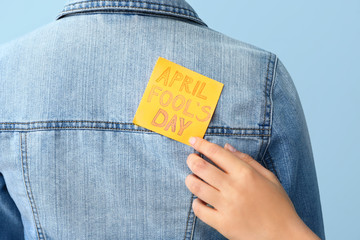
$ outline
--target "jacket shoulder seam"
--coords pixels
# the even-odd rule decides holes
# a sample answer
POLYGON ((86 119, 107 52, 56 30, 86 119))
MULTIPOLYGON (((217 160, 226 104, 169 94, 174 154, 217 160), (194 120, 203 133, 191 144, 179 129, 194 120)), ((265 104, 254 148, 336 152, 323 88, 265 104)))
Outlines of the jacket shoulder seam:
POLYGON ((263 138, 262 140, 259 153, 261 155, 260 160, 264 165, 267 168, 264 158, 270 143, 271 134, 272 130, 273 108, 273 99, 272 99, 274 84, 276 76, 276 71, 278 63, 278 58, 275 54, 271 53, 270 53, 267 66, 267 70, 265 88, 265 101, 264 112, 263 127, 267 126, 269 129, 269 134, 265 141, 263 138))

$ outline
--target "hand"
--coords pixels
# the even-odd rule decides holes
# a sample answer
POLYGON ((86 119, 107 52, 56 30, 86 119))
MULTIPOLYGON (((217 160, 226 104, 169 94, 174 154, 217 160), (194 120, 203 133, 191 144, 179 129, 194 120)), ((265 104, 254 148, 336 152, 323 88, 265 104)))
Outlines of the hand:
POLYGON ((190 154, 187 159, 187 163, 193 174, 188 175, 185 181, 186 185, 193 194, 197 196, 192 205, 195 215, 207 224, 219 231, 221 234, 230 239, 248 240, 257 239, 265 240, 270 239, 274 239, 278 240, 285 239, 319 239, 302 221, 297 214, 291 201, 275 175, 271 172, 263 167, 250 156, 235 149, 227 143, 224 148, 200 138, 190 138, 189 142, 197 151, 203 154, 215 163, 217 167, 204 160, 196 154, 190 154))

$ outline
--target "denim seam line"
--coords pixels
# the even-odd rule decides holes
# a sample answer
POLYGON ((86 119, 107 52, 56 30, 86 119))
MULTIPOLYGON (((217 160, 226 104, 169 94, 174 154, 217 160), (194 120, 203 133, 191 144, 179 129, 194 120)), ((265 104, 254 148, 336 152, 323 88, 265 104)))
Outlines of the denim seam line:
MULTIPOLYGON (((65 5, 64 9, 68 8, 66 7, 71 7, 79 4, 97 2, 119 2, 136 3, 140 3, 154 5, 167 7, 181 10, 188 11, 195 17, 196 16, 197 16, 196 12, 190 9, 167 4, 159 3, 145 1, 127 0, 106 0, 102 1, 98 0, 88 0, 90 1, 85 1, 77 2, 65 5)), ((80 9, 83 7, 75 8, 77 7, 73 7, 73 9, 80 9)), ((154 10, 152 9, 150 8, 150 10, 154 10)))
POLYGON ((216 126, 212 126, 208 128, 213 129, 221 129, 236 130, 257 130, 264 131, 269 129, 263 128, 238 128, 222 127, 216 126))
MULTIPOLYGON (((267 107, 266 110, 269 109, 269 120, 270 130, 272 127, 273 105, 272 97, 275 79, 278 59, 276 55, 274 55, 275 59, 273 64, 270 78, 269 73, 266 80, 271 82, 270 83, 269 94, 268 92, 267 96, 269 99, 269 100, 265 102, 268 102, 270 106, 267 107)), ((269 147, 271 139, 271 130, 270 132, 270 136, 268 137, 266 145, 261 157, 261 161, 267 169, 271 170, 269 165, 265 158, 265 157, 267 150, 269 147)), ((274 169, 274 164, 272 161, 272 159, 270 159, 270 165, 272 165, 273 169, 273 171, 272 171, 275 175, 277 174, 275 168, 274 169)))
POLYGON ((38 239, 43 240, 41 239, 46 239, 43 233, 43 232, 39 219, 38 212, 34 199, 32 191, 30 184, 29 170, 27 154, 28 143, 27 142, 27 133, 21 133, 20 134, 20 142, 21 158, 23 174, 23 178, 27 195, 31 208, 35 225, 38 238, 38 239), (22 135, 24 134, 24 139, 23 141, 22 135))
MULTIPOLYGON (((125 131, 128 132, 143 132, 152 134, 156 134, 158 133, 149 130, 131 129, 112 128, 98 127, 90 127, 82 126, 80 127, 73 126, 69 127, 46 127, 30 128, 26 129, 20 128, 6 128, 0 129, 0 133, 2 131, 16 131, 27 132, 41 130, 45 130, 43 131, 50 130, 54 130, 58 129, 71 130, 71 129, 76 130, 80 130, 82 129, 87 130, 92 129, 97 130, 95 129, 102 130, 125 131)), ((245 134, 239 133, 206 133, 205 136, 234 136, 255 137, 268 137, 271 135, 269 134, 249 134, 243 133, 245 134)))
MULTIPOLYGON (((270 120, 269 118, 271 128, 272 128, 273 114, 273 99, 272 101, 273 92, 276 76, 276 71, 278 64, 278 59, 276 55, 275 63, 274 64, 272 77, 271 82, 270 92, 270 96, 269 98, 271 107, 270 110, 270 120)), ((267 152, 270 145, 271 139, 271 132, 270 130, 270 135, 266 146, 262 157, 263 161, 266 162, 265 159, 266 152, 267 152)), ((279 178, 277 172, 275 168, 275 165, 271 157, 270 156, 269 161, 272 166, 274 174, 279 178)))
POLYGON ((269 56, 267 67, 267 72, 265 82, 265 104, 264 108, 263 127, 266 123, 266 114, 268 106, 267 107, 268 103, 268 99, 267 95, 268 95, 267 91, 268 87, 269 73, 270 64, 271 60, 271 53, 269 56))
MULTIPOLYGON (((129 122, 113 122, 101 121, 79 120, 55 120, 51 121, 44 121, 22 122, 0 122, 0 131, 35 131, 40 130, 73 129, 92 129, 107 130, 120 131, 153 133, 153 131, 146 129, 129 122)), ((223 136, 227 135, 240 136, 250 136, 267 137, 270 135, 270 131, 268 129, 254 128, 237 128, 214 126, 210 126, 205 134, 208 135, 216 135, 223 136)))
MULTIPOLYGON (((30 128, 26 129, 18 128, 8 128, 0 129, 0 133, 2 131, 18 131, 27 132, 41 130, 45 130, 43 131, 50 130, 54 130, 58 129, 71 130, 71 129, 75 130, 79 130, 83 129, 85 130, 92 129, 97 130, 95 129, 102 130, 125 131, 128 132, 143 132, 153 134, 157 134, 154 132, 149 130, 131 129, 110 128, 100 127, 84 127, 86 126, 78 127, 73 126, 71 127, 48 127, 30 128)), ((255 137, 268 137, 271 135, 269 134, 256 134, 236 133, 206 133, 205 136, 234 136, 255 137)))
POLYGON ((185 17, 202 25, 203 25, 207 26, 198 18, 189 15, 168 11, 164 10, 160 10, 137 7, 121 6, 99 6, 95 7, 90 7, 75 9, 63 11, 57 18, 58 19, 65 16, 66 15, 72 13, 77 13, 81 12, 85 10, 89 10, 94 9, 92 10, 110 9, 135 10, 141 10, 148 13, 157 12, 165 14, 167 14, 179 17, 185 17))
MULTIPOLYGON (((265 97, 264 114, 264 121, 262 126, 264 127, 265 123, 266 116, 267 100, 266 91, 267 93, 267 80, 269 72, 269 67, 271 59, 271 55, 270 53, 267 64, 267 69, 265 83, 265 97)), ((263 147, 264 141, 263 137, 261 140, 261 143, 259 147, 257 159, 259 159, 260 162, 261 160, 266 168, 267 168, 267 167, 264 161, 263 162, 261 158, 259 158, 263 147)))
POLYGON ((192 239, 193 234, 194 224, 195 218, 194 213, 192 209, 192 204, 195 197, 195 195, 193 194, 191 194, 190 202, 190 206, 188 212, 185 231, 184 238, 184 240, 187 240, 192 239), (191 230, 190 228, 191 226, 191 230))
POLYGON ((192 226, 192 232, 191 230, 190 240, 193 240, 195 232, 195 228, 197 219, 197 215, 196 217, 194 213, 193 212, 194 216, 192 226))
MULTIPOLYGON (((197 198, 192 192, 191 196, 190 207, 188 212, 188 216, 187 220, 185 233, 184 240, 193 240, 194 236, 196 223, 197 217, 194 212, 192 206, 194 199, 197 198), (191 230, 190 228, 191 226, 191 230)), ((199 154, 200 157, 204 158, 204 155, 194 150, 194 151, 195 154, 199 154)))
MULTIPOLYGON (((107 124, 126 125, 134 125, 135 127, 135 124, 130 122, 120 122, 102 121, 82 120, 50 120, 48 121, 41 121, 21 122, 0 122, 0 126, 3 125, 12 125, 10 124, 17 125, 28 125, 42 123, 94 123, 107 124)), ((257 130, 261 131, 268 130, 270 129, 264 128, 237 128, 218 126, 211 126, 208 128, 213 129, 219 129, 238 130, 257 130)))
POLYGON ((270 133, 266 140, 262 138, 259 150, 257 159, 267 168, 266 163, 263 158, 268 145, 269 139, 271 132, 271 127, 270 120, 267 116, 271 114, 272 104, 272 103, 269 98, 271 97, 271 92, 272 88, 270 87, 269 89, 269 84, 271 87, 274 73, 274 72, 271 65, 274 65, 273 61, 273 57, 275 57, 275 62, 276 60, 276 56, 270 52, 267 65, 267 69, 265 81, 265 92, 264 90, 265 98, 264 113, 263 118, 263 122, 262 126, 264 127, 266 126, 270 126, 270 133), (270 82, 271 84, 268 83, 270 82))

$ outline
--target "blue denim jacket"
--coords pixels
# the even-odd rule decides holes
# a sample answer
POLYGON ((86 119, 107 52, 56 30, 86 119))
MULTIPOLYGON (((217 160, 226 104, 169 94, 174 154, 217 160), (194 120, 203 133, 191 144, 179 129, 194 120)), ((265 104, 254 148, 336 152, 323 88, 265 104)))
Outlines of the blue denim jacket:
POLYGON ((223 83, 224 88, 215 112, 205 136, 207 140, 222 145, 228 142, 240 150, 249 154, 278 177, 292 200, 299 215, 310 228, 324 240, 324 234, 319 194, 310 141, 302 108, 294 85, 284 66, 274 54, 230 38, 207 27, 190 6, 184 0, 137 0, 115 1, 82 0, 69 2, 55 21, 21 38, 0 46, 0 239, 7 239, 71 239, 224 239, 219 233, 195 217, 190 207, 194 197, 185 186, 184 179, 190 172, 186 164, 186 156, 194 151, 188 146, 132 124, 132 120, 158 57, 162 57, 223 83))

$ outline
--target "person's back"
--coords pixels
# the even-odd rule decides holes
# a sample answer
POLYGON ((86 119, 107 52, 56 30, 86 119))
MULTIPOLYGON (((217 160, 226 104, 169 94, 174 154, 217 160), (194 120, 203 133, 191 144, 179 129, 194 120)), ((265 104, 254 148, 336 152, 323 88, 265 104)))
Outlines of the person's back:
POLYGON ((225 84, 224 88, 204 139, 221 145, 228 143, 249 154, 277 175, 294 204, 300 217, 319 237, 324 238, 319 196, 311 148, 304 117, 298 97, 290 76, 275 55, 225 36, 208 28, 185 1, 152 0, 148 1, 73 1, 67 5, 57 21, 21 38, 0 47, 0 202, 0 231, 19 234, 23 223, 25 239, 224 239, 219 233, 196 218, 190 208, 193 197, 184 184, 184 179, 190 172, 186 164, 186 156, 193 151, 191 147, 131 124, 157 59, 162 57, 225 84))

